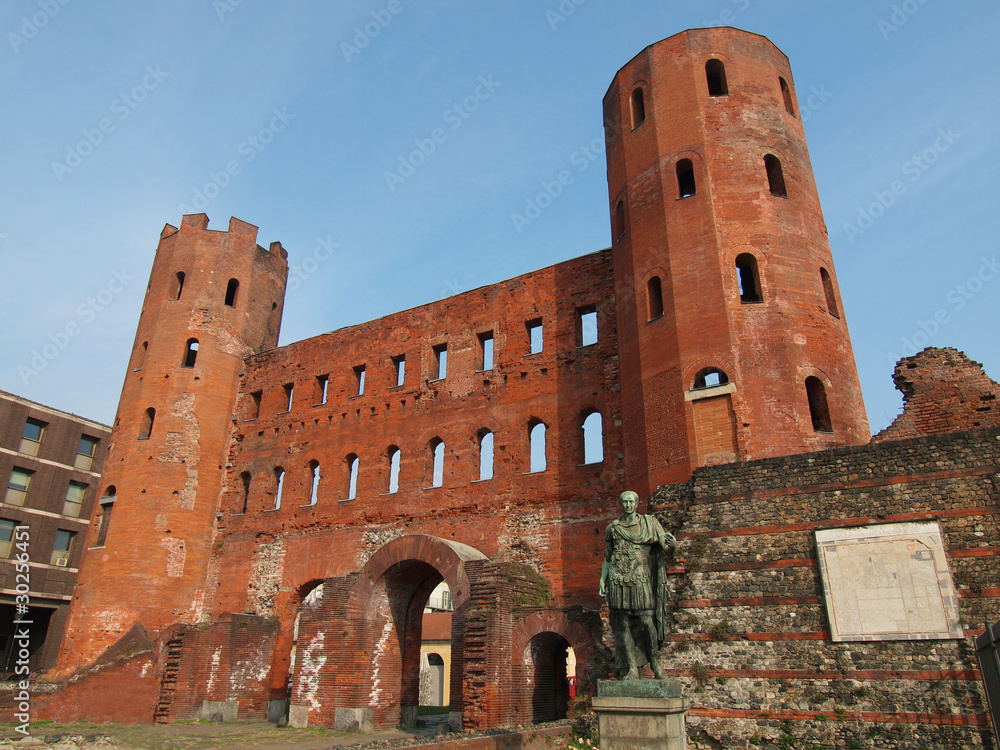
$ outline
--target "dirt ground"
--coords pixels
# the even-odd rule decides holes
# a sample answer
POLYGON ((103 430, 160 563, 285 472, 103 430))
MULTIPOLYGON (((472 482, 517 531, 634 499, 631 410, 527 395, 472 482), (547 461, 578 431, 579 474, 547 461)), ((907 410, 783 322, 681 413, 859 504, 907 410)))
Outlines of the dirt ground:
POLYGON ((10 725, 0 728, 0 749, 36 747, 52 750, 323 750, 331 748, 374 743, 375 748, 437 734, 439 724, 447 719, 445 715, 423 717, 427 727, 406 731, 398 730, 364 734, 346 734, 323 728, 294 729, 289 727, 279 728, 266 722, 215 724, 208 722, 175 722, 165 725, 135 725, 37 722, 31 725, 33 742, 26 742, 10 725))

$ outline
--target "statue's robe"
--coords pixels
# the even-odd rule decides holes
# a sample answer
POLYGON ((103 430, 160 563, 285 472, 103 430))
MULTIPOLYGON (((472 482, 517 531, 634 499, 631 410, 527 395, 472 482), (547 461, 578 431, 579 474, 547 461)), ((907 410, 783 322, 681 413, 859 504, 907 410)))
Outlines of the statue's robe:
POLYGON ((612 610, 623 610, 635 613, 644 610, 652 610, 658 638, 658 647, 662 646, 664 638, 664 605, 666 598, 666 578, 663 548, 659 545, 664 531, 655 516, 637 514, 633 522, 627 525, 621 517, 611 522, 607 527, 605 536, 607 545, 609 567, 606 585, 608 606, 612 610))

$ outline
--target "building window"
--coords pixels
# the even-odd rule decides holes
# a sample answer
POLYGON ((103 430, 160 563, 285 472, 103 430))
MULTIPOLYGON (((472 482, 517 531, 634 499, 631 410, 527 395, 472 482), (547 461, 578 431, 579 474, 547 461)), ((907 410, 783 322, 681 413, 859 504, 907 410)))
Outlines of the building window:
POLYGON ((288 383, 283 386, 285 405, 284 413, 290 412, 293 401, 294 383, 288 383))
POLYGON ((33 472, 29 470, 21 469, 17 467, 13 468, 8 482, 5 503, 18 506, 23 506, 25 501, 25 497, 28 490, 33 472))
POLYGON ((185 280, 185 272, 177 272, 175 277, 173 294, 171 295, 171 299, 176 300, 180 299, 185 280))
POLYGON ((395 383, 396 387, 402 386, 404 384, 405 376, 405 368, 406 362, 405 355, 400 355, 392 358, 395 375, 395 383))
POLYGON ((751 253, 741 253, 735 260, 737 271, 740 299, 742 303, 757 303, 762 302, 762 294, 756 259, 751 253))
POLYGON ((493 331, 479 334, 478 337, 480 348, 480 371, 487 371, 493 369, 494 352, 494 340, 493 331))
POLYGON ((240 285, 238 280, 232 277, 228 282, 225 299, 225 305, 231 307, 235 307, 237 299, 239 287, 240 285))
POLYGON ((144 365, 145 358, 148 348, 148 341, 144 341, 136 351, 136 362, 134 368, 135 372, 141 370, 144 365))
POLYGON ((57 529, 52 552, 50 558, 49 564, 59 567, 69 567, 70 558, 72 551, 73 541, 76 534, 75 532, 59 529, 57 529))
POLYGON ((529 450, 530 472, 533 473, 545 471, 547 467, 546 448, 546 426, 543 422, 537 421, 529 425, 529 450))
POLYGON ((182 363, 182 367, 190 368, 194 367, 197 357, 199 347, 199 343, 197 339, 192 338, 187 340, 184 357, 182 363))
POLYGON ((543 329, 542 320, 539 318, 533 320, 527 321, 526 326, 529 339, 529 353, 534 355, 543 351, 543 329))
POLYGON ((69 483, 62 511, 62 515, 78 518, 80 517, 84 498, 88 485, 82 483, 71 481, 69 483))
POLYGON ((149 440, 155 419, 155 409, 151 407, 145 410, 139 434, 137 439, 144 440, 149 440))
POLYGON ((250 394, 250 399, 247 403, 247 407, 246 420, 255 420, 259 418, 261 402, 262 400, 262 391, 255 391, 250 394))
POLYGON ((705 66, 709 95, 713 97, 724 96, 728 95, 728 88, 725 67, 721 60, 715 59, 710 59, 705 66))
POLYGON ((99 505, 98 526, 98 534, 95 546, 101 547, 105 545, 112 514, 114 503, 116 499, 116 488, 112 485, 106 489, 105 496, 101 498, 99 505))
POLYGON ((275 484, 275 496, 274 509, 277 510, 281 508, 282 495, 283 491, 283 484, 285 476, 285 470, 279 466, 274 468, 275 484))
POLYGON ((445 443, 439 438, 433 438, 429 444, 431 469, 431 487, 441 487, 443 483, 443 479, 445 452, 445 443))
POLYGON ((318 461, 314 459, 309 462, 309 475, 310 497, 309 505, 313 506, 317 504, 319 486, 321 477, 320 474, 320 465, 318 461))
POLYGON ((787 192, 783 175, 782 167, 779 159, 775 156, 771 154, 767 154, 764 158, 769 188, 771 194, 779 197, 787 197, 787 192))
POLYGON ((43 433, 47 423, 34 419, 28 418, 25 423, 19 448, 19 452, 31 456, 37 456, 38 454, 43 433))
POLYGON ((12 552, 16 522, 6 519, 0 519, 0 558, 5 559, 10 557, 12 552))
POLYGON ((360 396, 364 394, 365 385, 366 369, 365 365, 361 365, 353 368, 356 382, 356 395, 360 396))
POLYGON ((388 451, 389 467, 389 477, 387 490, 388 494, 395 494, 398 490, 401 453, 398 447, 394 446, 390 446, 388 451))
POLYGON ((831 276, 826 269, 821 267, 820 272, 828 312, 833 316, 838 318, 840 317, 831 276))
POLYGON ((633 130, 645 121, 645 115, 644 96, 642 87, 635 88, 630 97, 632 128, 633 130))
POLYGON ((594 307, 591 306, 582 308, 577 311, 577 320, 578 332, 577 334, 578 346, 587 346, 598 343, 598 328, 597 313, 594 307))
POLYGON ((818 432, 832 432, 833 429, 824 385, 820 379, 814 376, 807 377, 805 383, 813 429, 818 432))
POLYGON ((443 344, 433 347, 434 363, 434 370, 435 374, 433 379, 444 379, 447 375, 447 344, 443 344))
POLYGON ((592 411, 582 422, 584 464, 602 463, 604 459, 602 418, 600 412, 592 411))
POLYGON ((479 481, 492 479, 494 475, 494 434, 487 429, 483 429, 478 433, 479 461, 479 481))
POLYGON ((355 499, 357 494, 357 487, 359 475, 360 461, 356 454, 349 454, 346 459, 348 470, 348 483, 346 499, 351 500, 355 499))
POLYGON ((93 464, 99 439, 91 437, 86 435, 82 435, 79 442, 77 452, 74 463, 75 468, 87 471, 91 469, 93 464))
POLYGON ((647 296, 648 320, 654 320, 662 317, 664 310, 663 304, 661 280, 658 276, 652 276, 647 283, 647 296))
POLYGON ((625 228, 624 205, 622 200, 619 200, 616 205, 614 210, 613 233, 615 239, 618 240, 624 236, 625 232, 625 228))
POLYGON ((695 174, 694 176, 693 162, 689 159, 685 158, 678 161, 676 167, 676 173, 678 188, 678 198, 681 199, 696 195, 695 174))
POLYGON ((785 79, 779 76, 779 85, 781 92, 784 105, 787 112, 795 117, 795 113, 790 89, 785 79))
POLYGON ((710 388, 728 384, 729 379, 726 373, 720 369, 712 367, 702 368, 696 375, 693 384, 693 389, 699 389, 710 388))
POLYGON ((315 384, 314 404, 319 405, 327 403, 329 376, 327 375, 318 375, 315 384))
POLYGON ((241 493, 240 514, 247 514, 248 506, 252 475, 248 472, 244 472, 240 475, 241 487, 240 485, 241 493))

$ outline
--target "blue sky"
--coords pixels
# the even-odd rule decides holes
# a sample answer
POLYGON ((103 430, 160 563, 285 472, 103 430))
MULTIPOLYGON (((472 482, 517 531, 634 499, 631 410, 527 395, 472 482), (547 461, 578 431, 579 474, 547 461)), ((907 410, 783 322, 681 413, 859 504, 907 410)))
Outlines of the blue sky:
POLYGON ((0 300, 4 323, 0 360, 0 388, 107 423, 112 422, 159 231, 191 209, 207 212, 213 228, 225 229, 232 214, 260 227, 259 243, 281 240, 300 276, 285 302, 283 345, 610 246, 600 101, 617 70, 646 45, 690 27, 728 24, 766 35, 790 57, 871 424, 877 430, 890 422, 902 403, 890 380, 894 360, 926 344, 957 347, 1000 377, 998 242, 991 226, 1000 164, 1000 76, 995 53, 1000 4, 937 0, 780 2, 765 0, 653 1, 541 0, 489 4, 446 0, 265 3, 248 0, 179 0, 160 3, 9 0, 0 7, 0 78, 8 103, 0 127, 5 178, 0 185, 0 300), (516 227, 511 218, 558 172, 576 166, 574 182, 532 224, 516 227), (386 178, 437 127, 447 135, 405 179, 386 178), (480 91, 473 112, 461 105, 480 91), (322 243, 337 245, 335 253, 316 252, 322 243))

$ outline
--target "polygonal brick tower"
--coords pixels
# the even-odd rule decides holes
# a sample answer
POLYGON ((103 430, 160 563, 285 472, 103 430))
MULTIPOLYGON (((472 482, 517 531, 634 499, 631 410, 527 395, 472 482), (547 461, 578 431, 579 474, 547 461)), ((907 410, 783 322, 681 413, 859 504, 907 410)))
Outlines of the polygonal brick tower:
POLYGON ((604 99, 627 486, 644 494, 661 484, 687 480, 697 466, 784 455, 867 442, 870 436, 854 359, 787 58, 765 37, 731 28, 692 29, 647 47, 618 72, 604 99))
POLYGON ((229 442, 240 374, 247 355, 277 346, 287 273, 287 254, 277 241, 267 250, 256 244, 257 228, 233 217, 226 232, 207 230, 208 218, 202 214, 184 217, 180 229, 166 224, 158 246, 113 430, 99 495, 100 503, 90 527, 61 654, 60 671, 90 663, 138 623, 155 636, 163 626, 199 620, 229 442))

